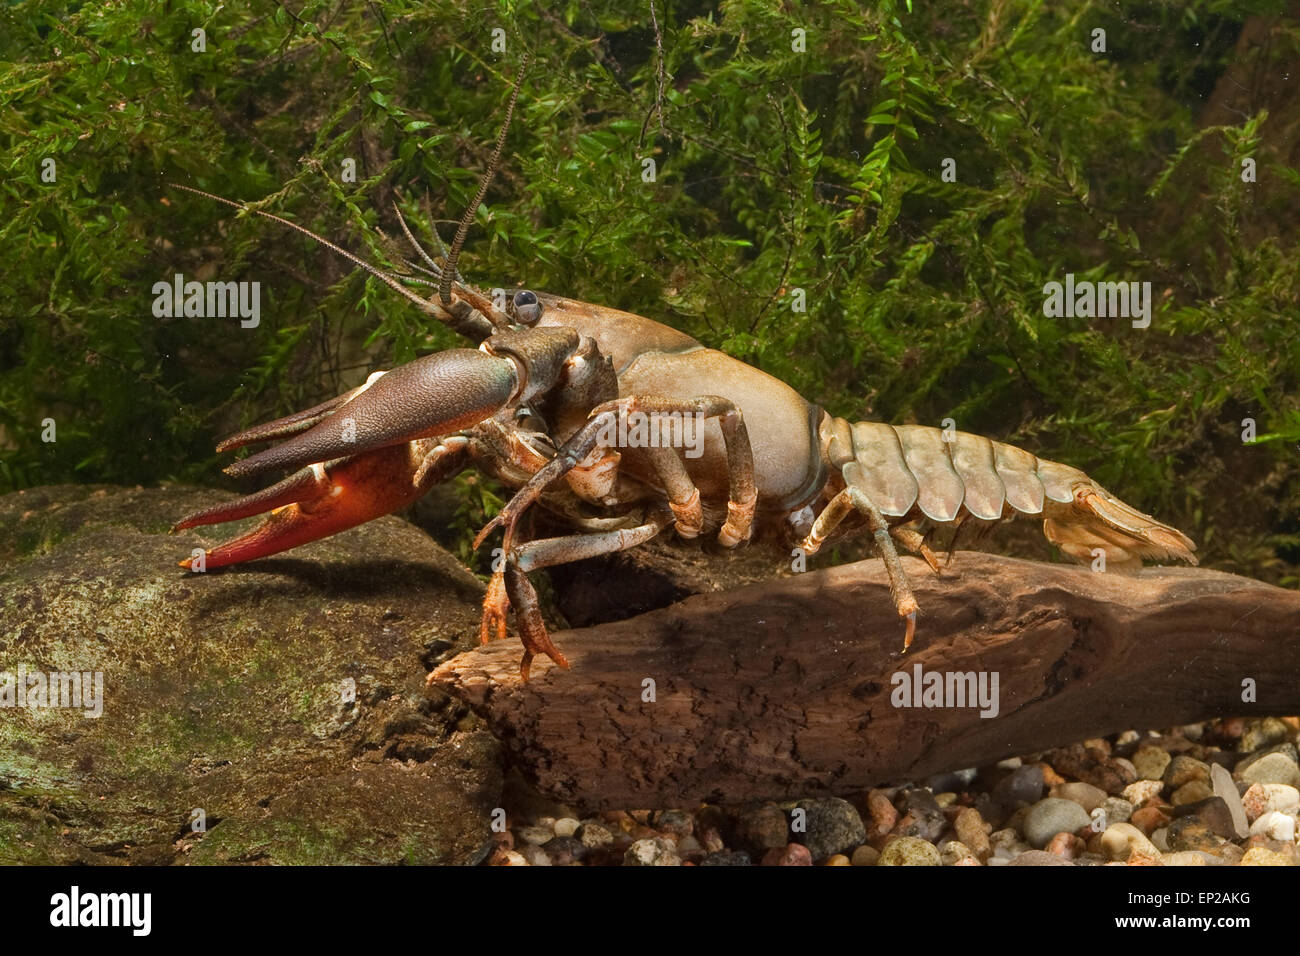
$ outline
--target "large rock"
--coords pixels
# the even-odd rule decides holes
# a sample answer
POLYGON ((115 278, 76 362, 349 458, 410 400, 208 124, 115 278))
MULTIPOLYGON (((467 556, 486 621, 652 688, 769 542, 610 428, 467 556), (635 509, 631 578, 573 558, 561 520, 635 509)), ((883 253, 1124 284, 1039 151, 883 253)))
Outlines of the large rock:
POLYGON ((284 555, 198 576, 176 566, 195 546, 209 546, 233 529, 222 526, 169 537, 164 532, 177 517, 227 493, 190 489, 132 489, 69 486, 39 488, 0 497, 0 672, 99 671, 103 674, 102 717, 89 717, 84 709, 15 707, 0 710, 0 863, 184 862, 471 863, 483 857, 501 790, 500 749, 478 720, 445 694, 423 692, 426 670, 476 642, 481 584, 421 532, 397 518, 387 518, 284 555), (206 832, 193 832, 196 809, 206 816, 206 832))

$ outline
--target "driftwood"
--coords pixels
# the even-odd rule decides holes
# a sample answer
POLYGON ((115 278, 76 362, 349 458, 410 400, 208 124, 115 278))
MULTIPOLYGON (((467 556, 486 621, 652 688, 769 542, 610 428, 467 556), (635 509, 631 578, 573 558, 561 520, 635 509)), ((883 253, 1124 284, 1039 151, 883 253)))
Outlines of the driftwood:
POLYGON ((913 650, 901 656, 902 627, 894 611, 879 560, 774 580, 729 592, 704 594, 635 618, 554 635, 573 666, 569 672, 538 659, 527 685, 518 680, 519 645, 513 640, 493 643, 450 660, 435 672, 434 681, 469 702, 489 723, 517 764, 544 792, 589 807, 658 807, 847 793, 882 783, 897 783, 1128 729, 1169 727, 1216 716, 1300 714, 1300 594, 1234 575, 1188 568, 1148 569, 1130 576, 963 551, 939 578, 913 558, 906 565, 922 608, 913 650), (954 706, 960 680, 952 680, 947 706, 927 707, 923 693, 929 673, 982 673, 986 695, 996 686, 996 706, 954 706), (922 689, 907 688, 905 708, 901 674, 913 680, 920 667, 922 689))

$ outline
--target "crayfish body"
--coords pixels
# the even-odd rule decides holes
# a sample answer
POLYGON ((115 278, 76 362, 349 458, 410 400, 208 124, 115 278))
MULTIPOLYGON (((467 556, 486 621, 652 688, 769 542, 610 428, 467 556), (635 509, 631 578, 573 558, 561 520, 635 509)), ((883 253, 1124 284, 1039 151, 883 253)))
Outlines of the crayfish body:
POLYGON ((918 607, 897 554, 900 548, 938 565, 925 540, 929 528, 971 522, 988 526, 1020 516, 1042 517, 1047 538, 1073 559, 1090 560, 1100 547, 1110 567, 1139 567, 1143 558, 1195 560, 1190 538, 1123 503, 1076 469, 979 436, 934 428, 848 421, 830 416, 779 380, 658 322, 609 308, 524 290, 514 294, 504 313, 477 309, 489 300, 469 287, 447 307, 428 299, 432 313, 485 333, 478 349, 450 349, 370 377, 364 385, 313 409, 241 432, 220 443, 219 451, 279 438, 282 442, 226 468, 237 477, 291 469, 292 475, 260 492, 186 516, 175 531, 270 512, 259 528, 206 552, 207 568, 239 563, 299 546, 407 506, 435 484, 473 466, 515 489, 512 498, 479 535, 476 545, 497 527, 504 529, 502 568, 494 574, 485 599, 481 638, 504 636, 511 605, 524 646, 523 677, 537 653, 568 666, 548 634, 527 572, 643 544, 671 526, 681 536, 715 535, 728 548, 749 540, 757 523, 784 526, 811 555, 842 525, 868 529, 888 570, 894 601, 906 627, 904 650, 911 643, 918 607), (680 423, 677 444, 610 443, 634 419, 680 423), (534 503, 562 518, 574 531, 559 537, 523 541, 519 521, 534 503))

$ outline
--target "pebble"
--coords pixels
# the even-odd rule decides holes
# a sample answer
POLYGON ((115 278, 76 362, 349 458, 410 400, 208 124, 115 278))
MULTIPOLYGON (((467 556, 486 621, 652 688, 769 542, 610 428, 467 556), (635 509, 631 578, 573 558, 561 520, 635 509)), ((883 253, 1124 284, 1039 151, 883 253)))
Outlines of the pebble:
POLYGON ((1300 787, 1300 768, 1295 761, 1282 752, 1274 752, 1265 755, 1251 762, 1243 769, 1238 768, 1237 777, 1249 783, 1274 784, 1282 784, 1294 787, 1300 787))
POLYGON ((1043 849, 1057 833, 1071 833, 1090 825, 1090 816, 1081 805, 1071 800, 1054 797, 1049 797, 1039 801, 1032 806, 1024 818, 1022 829, 1026 839, 1031 846, 1037 849, 1043 849))
POLYGON ((882 790, 871 790, 867 798, 867 808, 871 821, 871 826, 868 833, 868 839, 880 839, 892 831, 898 819, 898 813, 888 795, 882 790))
POLYGON ((958 865, 968 859, 979 865, 979 861, 970 847, 958 840, 949 840, 940 846, 940 856, 942 865, 947 866, 958 865))
POLYGON ((1161 854, 1161 862, 1166 866, 1204 866, 1208 865, 1206 857, 1202 853, 1194 851, 1177 851, 1161 854))
POLYGON ((1214 850, 1222 843, 1222 838, 1209 826, 1193 814, 1172 821, 1167 830, 1167 849, 1173 851, 1198 850, 1214 850))
POLYGON ((1077 745, 1055 749, 1049 754, 1049 762, 1059 772, 1100 788, 1108 793, 1119 793, 1123 788, 1137 779, 1136 771, 1130 762, 1121 758, 1111 759, 1103 750, 1077 745))
POLYGON ((1268 811, 1256 819, 1248 831, 1253 835, 1263 834, 1274 840, 1290 843, 1295 843, 1296 827, 1296 817, 1276 811, 1268 811))
POLYGON ((686 835, 677 840, 677 853, 684 858, 703 855, 706 851, 699 842, 693 835, 686 835))
POLYGON ((940 809, 945 809, 955 803, 959 795, 953 792, 939 792, 935 794, 935 801, 940 809))
POLYGON ((717 829, 711 827, 703 830, 698 838, 703 850, 707 853, 712 853, 721 852, 726 849, 725 844, 720 833, 717 829))
POLYGON ((1149 745, 1145 745, 1138 748, 1131 759, 1140 780, 1162 780, 1165 771, 1171 761, 1170 755, 1161 748, 1149 745))
POLYGON ((1282 854, 1262 848, 1256 847, 1246 852, 1240 862, 1240 866, 1288 866, 1292 863, 1282 854))
POLYGON ((939 850, 930 842, 916 837, 904 836, 891 841, 882 851, 878 864, 882 866, 942 866, 939 850))
POLYGON ((1013 810, 1020 806, 1034 803, 1042 798, 1044 787, 1043 770, 1037 765, 1017 767, 993 787, 992 798, 1009 810, 1013 810))
POLYGON ((987 861, 990 851, 988 832, 992 829, 983 819, 978 810, 967 807, 959 810, 954 822, 954 829, 959 841, 971 849, 978 859, 987 861))
POLYGON ((1134 811, 1130 818, 1129 822, 1148 835, 1155 830, 1168 825, 1171 819, 1166 806, 1150 805, 1134 811))
POLYGON ((1290 735, 1287 725, 1277 718, 1269 717, 1256 721, 1250 721, 1237 744, 1238 753, 1249 753, 1287 740, 1290 735))
POLYGON ((856 849, 851 856, 851 864, 854 866, 873 866, 877 864, 881 855, 877 849, 867 844, 864 844, 856 849))
POLYGON ((1162 777, 1163 782, 1172 788, 1176 789, 1194 781, 1200 781, 1208 785, 1210 772, 1209 767, 1205 762, 1183 754, 1180 754, 1172 758, 1162 777))
POLYGON ((1177 817, 1192 815, 1207 826, 1217 835, 1229 839, 1238 839, 1246 836, 1244 832, 1238 837, 1236 830, 1236 822, 1226 802, 1221 797, 1213 796, 1201 802, 1176 808, 1173 815, 1177 817))
POLYGON ((1241 796, 1243 807, 1248 821, 1252 822, 1259 816, 1271 809, 1276 809, 1269 806, 1268 792, 1265 787, 1275 787, 1281 785, 1264 785, 1256 783, 1250 785, 1241 796))
POLYGON ((1030 810, 1032 805, 1026 805, 1021 807, 1011 814, 1012 815, 1002 822, 1002 829, 1010 829, 1018 832, 1023 832, 1023 822, 1030 810))
POLYGON ((1170 802, 1175 806, 1180 806, 1198 803, 1214 796, 1213 789, 1206 780, 1192 780, 1176 788, 1170 798, 1170 802))
POLYGON ((557 836, 541 847, 554 865, 567 865, 583 859, 590 851, 580 841, 572 837, 557 836))
POLYGON ((898 793, 898 803, 899 809, 905 812, 910 812, 918 810, 934 810, 939 809, 934 793, 927 788, 921 787, 917 788, 905 788, 898 793))
POLYGON ((1106 828, 1100 839, 1100 847, 1104 855, 1111 860, 1125 861, 1135 852, 1159 858, 1159 852, 1156 847, 1140 829, 1130 823, 1115 823, 1106 828))
POLYGON ((753 865, 750 855, 742 851, 721 851, 709 853, 701 862, 700 866, 749 866, 753 865))
POLYGON ((1066 779, 1059 774, 1048 764, 1044 763, 1039 764, 1043 773, 1045 786, 1049 788, 1057 786, 1066 782, 1066 779))
POLYGON ((1266 798, 1261 812, 1276 811, 1284 813, 1295 814, 1300 808, 1300 790, 1290 785, 1269 783, 1271 784, 1253 784, 1252 787, 1259 786, 1263 792, 1266 798))
POLYGON ((561 837, 573 837, 581 825, 580 821, 574 818, 568 817, 556 820, 553 829, 555 835, 561 837))
POLYGON ((1079 805, 1088 813, 1105 802, 1107 796, 1104 791, 1090 784, 1078 782, 1069 782, 1053 788, 1052 796, 1062 799, 1069 800, 1079 805))
POLYGON ((1134 782, 1139 778, 1135 767, 1131 761, 1124 757, 1114 757, 1111 762, 1112 767, 1120 774, 1120 783, 1115 787, 1116 791, 1121 789, 1128 784, 1134 782))
POLYGON ((493 857, 493 865, 514 866, 525 866, 529 865, 528 861, 521 853, 511 850, 506 850, 493 857))
POLYGON ((624 866, 679 866, 682 862, 671 842, 665 839, 656 837, 638 840, 629 847, 624 856, 624 866))
POLYGON ((530 866, 552 866, 552 861, 542 846, 531 844, 527 844, 518 851, 530 866))
POLYGON ((1162 781, 1156 780, 1141 780, 1129 785, 1123 789, 1121 796, 1136 807, 1140 807, 1148 801, 1159 797, 1163 790, 1164 785, 1162 781))
POLYGON ((651 825, 657 830, 680 837, 692 834, 694 829, 694 822, 690 814, 678 809, 670 809, 656 812, 651 818, 651 825))
POLYGON ((1062 832, 1055 835, 1045 848, 1047 852, 1068 859, 1075 859, 1084 852, 1085 845, 1083 840, 1071 833, 1062 832))
POLYGON ((614 842, 614 835, 608 827, 601 823, 594 821, 587 821, 581 825, 577 833, 577 837, 584 846, 590 849, 602 848, 614 842))
POLYGON ((1102 805, 1105 815, 1104 824, 1108 825, 1112 823, 1129 821, 1134 811, 1134 805, 1129 801, 1121 797, 1108 796, 1102 805))
POLYGON ((1248 822, 1241 795, 1228 770, 1216 762, 1211 767, 1211 778, 1214 794, 1222 800, 1228 811, 1232 824, 1231 832, 1221 834, 1233 838, 1243 838, 1248 833, 1248 822))
POLYGON ((813 860, 808 848, 800 844, 790 843, 783 847, 773 848, 764 855, 761 862, 761 866, 813 866, 813 860))
POLYGON ((1153 855, 1139 852, 1133 852, 1126 862, 1126 866, 1163 866, 1161 858, 1162 854, 1153 855))
POLYGON ((1244 848, 1232 843, 1225 843, 1211 851, 1205 851, 1210 858, 1211 865, 1216 865, 1214 860, 1218 861, 1217 865, 1233 865, 1239 863, 1245 852, 1244 848))
POLYGON ((548 826, 535 825, 522 827, 515 831, 518 838, 526 844, 540 846, 550 841, 555 835, 554 831, 548 826))
POLYGON ((861 845, 866 840, 866 829, 856 808, 846 800, 838 798, 803 799, 795 807, 804 811, 805 832, 795 834, 796 840, 806 846, 813 860, 824 860, 861 845))
POLYGON ((1029 850, 1021 853, 1011 860, 1005 865, 1014 866, 1048 866, 1075 865, 1069 860, 1051 853, 1039 850, 1029 850))
POLYGON ((747 810, 737 820, 735 830, 736 842, 744 849, 756 856, 761 856, 769 850, 785 846, 788 841, 789 830, 787 817, 783 811, 774 804, 766 804, 747 810))
POLYGON ((830 866, 851 866, 850 858, 842 854, 835 854, 827 859, 823 865, 830 866))
POLYGON ((908 811, 899 821, 892 832, 897 836, 916 836, 934 843, 948 826, 948 819, 940 809, 917 808, 908 811))

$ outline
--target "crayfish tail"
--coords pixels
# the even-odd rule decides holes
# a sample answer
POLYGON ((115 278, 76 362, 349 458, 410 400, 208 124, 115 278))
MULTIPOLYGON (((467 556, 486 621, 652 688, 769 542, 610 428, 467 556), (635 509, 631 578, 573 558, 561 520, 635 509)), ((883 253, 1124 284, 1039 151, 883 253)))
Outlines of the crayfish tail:
POLYGON ((1160 561, 1174 560, 1196 565, 1195 543, 1183 533, 1133 508, 1093 483, 1075 485, 1073 499, 1068 505, 1054 503, 1045 511, 1044 531, 1048 539, 1068 555, 1084 562, 1092 561, 1098 548, 1105 552, 1107 564, 1115 566, 1139 566, 1144 558, 1160 561))

